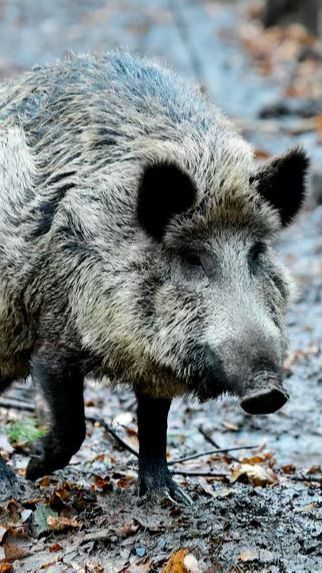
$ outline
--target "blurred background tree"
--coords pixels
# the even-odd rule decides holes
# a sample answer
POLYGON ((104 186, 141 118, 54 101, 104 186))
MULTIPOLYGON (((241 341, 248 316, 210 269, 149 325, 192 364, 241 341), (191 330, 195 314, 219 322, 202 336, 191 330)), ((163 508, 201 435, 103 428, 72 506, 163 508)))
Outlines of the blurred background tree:
POLYGON ((321 0, 266 0, 266 2, 263 14, 263 23, 265 27, 289 24, 295 22, 303 24, 312 35, 321 36, 321 21, 322 5, 321 0))

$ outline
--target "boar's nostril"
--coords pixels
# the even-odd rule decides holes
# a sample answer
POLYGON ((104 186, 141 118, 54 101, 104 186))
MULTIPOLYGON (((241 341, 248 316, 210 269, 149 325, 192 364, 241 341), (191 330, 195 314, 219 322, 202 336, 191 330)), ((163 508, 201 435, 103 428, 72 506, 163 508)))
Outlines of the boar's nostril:
POLYGON ((267 414, 272 413, 276 411, 282 407, 286 402, 288 400, 288 396, 286 392, 282 390, 277 388, 272 388, 274 389, 261 390, 245 396, 241 401, 241 406, 247 413, 252 414, 267 414))

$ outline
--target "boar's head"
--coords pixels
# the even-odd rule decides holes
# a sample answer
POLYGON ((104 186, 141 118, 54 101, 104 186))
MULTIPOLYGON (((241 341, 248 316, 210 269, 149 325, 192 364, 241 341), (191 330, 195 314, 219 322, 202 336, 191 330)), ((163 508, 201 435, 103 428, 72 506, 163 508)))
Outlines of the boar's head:
POLYGON ((137 219, 146 236, 147 246, 142 271, 141 314, 144 335, 148 340, 147 348, 151 361, 151 379, 157 379, 152 370, 163 372, 164 380, 158 383, 159 393, 173 392, 171 373, 184 389, 194 392, 201 399, 207 399, 228 392, 240 397, 242 407, 249 413, 270 413, 280 408, 288 398, 282 386, 282 366, 287 344, 285 317, 290 291, 290 280, 284 268, 276 261, 272 243, 278 231, 290 223, 302 204, 305 194, 305 177, 309 161, 302 150, 293 149, 283 156, 275 158, 254 173, 238 173, 238 157, 232 167, 226 163, 221 169, 220 181, 201 175, 197 170, 181 167, 174 161, 159 161, 146 166, 140 179, 137 208, 137 219), (200 186, 204 190, 200 198, 200 186))

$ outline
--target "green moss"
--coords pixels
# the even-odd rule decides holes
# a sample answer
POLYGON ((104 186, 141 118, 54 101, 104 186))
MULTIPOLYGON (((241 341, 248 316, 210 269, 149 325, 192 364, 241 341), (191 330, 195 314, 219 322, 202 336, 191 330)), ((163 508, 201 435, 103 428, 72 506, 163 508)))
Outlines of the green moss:
POLYGON ((28 445, 41 437, 46 434, 46 430, 42 427, 41 428, 37 426, 37 419, 32 417, 23 418, 23 419, 12 422, 7 425, 5 429, 9 440, 14 446, 20 446, 20 447, 28 445))

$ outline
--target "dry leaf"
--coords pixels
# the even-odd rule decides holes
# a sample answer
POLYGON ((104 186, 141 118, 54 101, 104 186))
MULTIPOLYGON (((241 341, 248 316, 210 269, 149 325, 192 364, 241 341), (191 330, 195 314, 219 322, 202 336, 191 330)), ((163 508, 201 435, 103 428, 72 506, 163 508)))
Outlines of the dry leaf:
POLYGON ((261 148, 255 148, 255 152, 254 150, 256 160, 265 160, 270 158, 271 157, 271 153, 261 148))
POLYGON ((221 424, 227 429, 233 431, 238 431, 239 427, 238 425, 227 421, 225 421, 221 424))
POLYGON ((305 512, 303 513, 310 512, 311 512, 317 508, 318 506, 317 502, 312 502, 308 504, 299 508, 296 508, 295 511, 300 512, 305 512))
POLYGON ((135 524, 132 522, 121 527, 116 529, 116 534, 121 537, 125 538, 129 537, 133 535, 138 531, 139 527, 139 525, 135 524))
POLYGON ((95 476, 95 485, 96 487, 104 492, 109 491, 112 489, 112 485, 111 480, 109 476, 107 476, 104 478, 99 476, 95 476))
POLYGON ((172 555, 169 560, 164 566, 162 572, 163 573, 186 573, 186 571, 183 564, 185 558, 188 553, 188 549, 180 549, 180 550, 173 554, 172 555))
POLYGON ((13 566, 9 563, 2 563, 0 566, 0 573, 13 573, 14 571, 14 570, 13 566))
POLYGON ((123 412, 115 417, 113 421, 115 423, 125 427, 129 425, 133 420, 133 414, 129 412, 123 412))
POLYGON ((248 549, 242 552, 241 552, 238 558, 238 560, 245 562, 254 561, 258 559, 258 551, 255 549, 248 549))
POLYGON ((315 121, 316 129, 318 132, 322 133, 322 113, 315 117, 315 121))
POLYGON ((187 573, 201 573, 201 570, 198 564, 198 562, 196 558, 190 553, 185 556, 183 563, 184 569, 187 573))
POLYGON ((44 487, 49 487, 49 486, 52 481, 52 477, 47 475, 46 475, 40 479, 39 482, 39 486, 44 487))
POLYGON ((201 478, 197 481, 199 481, 199 484, 205 493, 211 496, 211 497, 215 498, 217 497, 216 493, 211 485, 207 482, 205 478, 201 478))
POLYGON ((70 497, 70 493, 66 488, 60 487, 62 488, 58 488, 54 489, 50 498, 49 503, 51 507, 60 506, 64 506, 68 505, 69 495, 70 497))
POLYGON ((127 567, 126 568, 121 570, 119 573, 149 573, 149 572, 151 569, 150 563, 147 562, 147 563, 136 565, 138 564, 132 564, 127 567))
POLYGON ((71 528, 78 528, 82 526, 82 522, 78 520, 65 517, 61 516, 53 516, 49 515, 47 518, 47 523, 49 527, 53 530, 58 531, 62 531, 71 528))
POLYGON ((33 533, 37 538, 45 534, 49 531, 48 520, 47 522, 49 516, 53 517, 57 516, 57 513, 53 511, 49 505, 43 503, 38 505, 33 513, 32 518, 32 527, 33 533))
POLYGON ((257 486, 264 486, 273 484, 277 482, 277 478, 271 468, 266 468, 260 465, 243 464, 239 464, 233 469, 231 478, 231 482, 242 481, 249 483, 256 487, 257 486))
POLYGON ((313 465, 307 470, 307 474, 310 475, 320 474, 322 473, 322 469, 321 465, 313 465))
POLYGON ((25 527, 21 526, 21 527, 9 527, 2 537, 1 547, 2 551, 1 559, 10 560, 18 560, 22 559, 27 556, 31 554, 28 546, 29 540, 25 527))
POLYGON ((162 573, 201 573, 201 570, 199 566, 196 558, 186 549, 181 549, 172 555, 169 560, 162 569, 162 573))
POLYGON ((60 551, 64 548, 58 543, 56 543, 52 544, 49 548, 49 551, 51 552, 55 552, 60 551))
POLYGON ((117 480, 116 482, 116 486, 120 488, 125 489, 132 486, 135 481, 135 479, 131 476, 123 476, 123 477, 117 480))
POLYGON ((285 474, 294 474, 296 470, 296 467, 292 464, 289 464, 282 466, 281 469, 285 474))
POLYGON ((248 464, 253 465, 261 463, 266 462, 272 459, 273 455, 271 452, 266 452, 260 455, 258 455, 258 454, 251 457, 244 457, 240 460, 242 464, 248 464))

